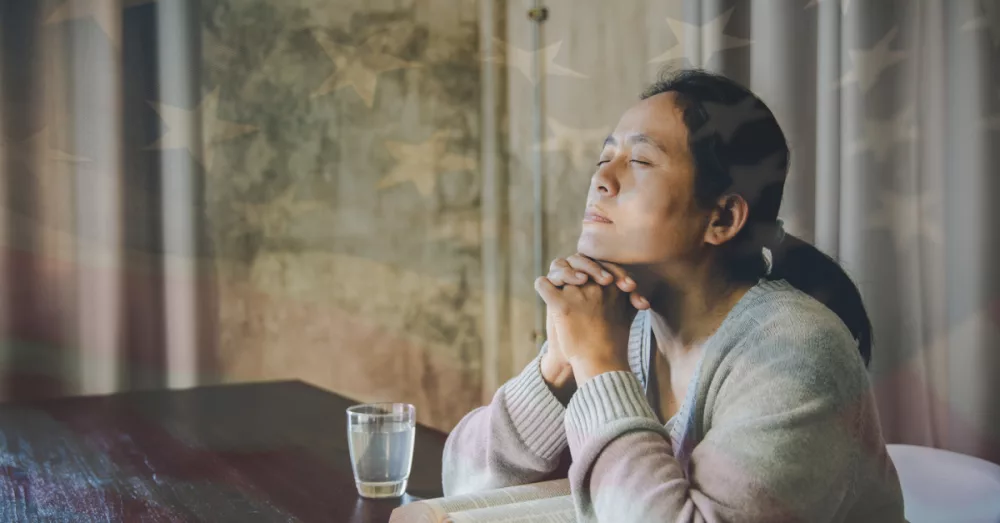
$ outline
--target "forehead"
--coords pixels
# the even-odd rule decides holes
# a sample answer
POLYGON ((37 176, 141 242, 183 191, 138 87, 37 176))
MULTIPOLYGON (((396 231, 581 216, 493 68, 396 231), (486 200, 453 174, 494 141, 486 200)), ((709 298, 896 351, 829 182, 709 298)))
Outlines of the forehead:
POLYGON ((683 121, 683 113, 681 109, 676 103, 676 92, 667 92, 658 94, 640 101, 627 110, 622 116, 613 134, 617 137, 622 138, 631 134, 640 133, 649 136, 668 152, 675 153, 681 153, 687 151, 687 143, 688 133, 683 121))

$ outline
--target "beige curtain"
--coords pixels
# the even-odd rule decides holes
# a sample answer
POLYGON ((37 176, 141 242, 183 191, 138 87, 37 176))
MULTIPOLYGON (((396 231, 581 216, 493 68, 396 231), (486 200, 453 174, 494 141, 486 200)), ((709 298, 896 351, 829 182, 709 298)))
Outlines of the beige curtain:
MULTIPOLYGON (((531 22, 526 15, 530 2, 505 2, 509 123, 511 193, 510 230, 530 232, 532 155, 544 154, 547 259, 574 251, 586 183, 603 137, 660 68, 699 66, 726 74, 752 87, 773 108, 791 142, 792 162, 781 213, 790 232, 809 240, 840 261, 861 287, 874 327, 874 357, 870 370, 888 440, 946 448, 1000 462, 1000 290, 1000 214, 997 207, 1000 186, 1000 0, 686 0, 651 1, 549 0, 542 47, 532 54, 531 22), (536 82, 544 83, 543 113, 532 112, 532 89, 536 82), (545 118, 545 141, 540 147, 531 140, 532 121, 545 118), (544 76, 535 79, 527 56, 544 62, 544 76)), ((519 248, 511 254, 510 291, 522 304, 530 303, 531 286, 528 235, 513 235, 519 248)), ((513 373, 535 352, 526 335, 534 327, 528 306, 511 312, 513 373)))
POLYGON ((0 279, 0 392, 4 399, 23 399, 54 395, 104 393, 133 388, 189 386, 212 379, 213 306, 203 307, 213 291, 210 266, 200 263, 205 243, 199 237, 199 180, 200 124, 196 110, 181 113, 188 116, 165 122, 163 106, 190 108, 198 93, 198 24, 190 2, 178 0, 159 4, 140 0, 13 0, 0 3, 0 279))

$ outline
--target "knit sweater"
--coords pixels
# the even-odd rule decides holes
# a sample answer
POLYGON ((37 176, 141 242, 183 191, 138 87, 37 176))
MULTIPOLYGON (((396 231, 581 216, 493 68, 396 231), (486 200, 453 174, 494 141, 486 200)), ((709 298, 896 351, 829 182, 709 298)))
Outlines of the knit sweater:
POLYGON ((627 343, 631 371, 603 372, 581 385, 565 407, 552 393, 541 377, 540 360, 548 346, 518 375, 500 387, 490 404, 468 413, 448 436, 443 459, 443 484, 445 496, 540 481, 560 475, 560 463, 571 460, 568 476, 579 522, 871 522, 888 523, 905 521, 899 480, 885 447, 868 376, 849 330, 831 310, 787 282, 762 279, 740 299, 707 341, 679 412, 664 424, 654 408, 659 393, 650 386, 652 332, 648 310, 637 314, 627 343))

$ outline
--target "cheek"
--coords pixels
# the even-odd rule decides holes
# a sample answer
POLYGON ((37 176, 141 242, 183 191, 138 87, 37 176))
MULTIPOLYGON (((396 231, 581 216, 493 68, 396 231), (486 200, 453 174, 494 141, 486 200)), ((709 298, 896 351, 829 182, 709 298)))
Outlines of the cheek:
POLYGON ((632 230, 643 231, 652 236, 659 236, 663 230, 670 230, 672 223, 678 221, 683 212, 683 206, 674 198, 664 196, 662 192, 647 191, 636 194, 632 201, 625 206, 628 211, 627 218, 632 230))
POLYGON ((669 253, 688 248, 696 232, 691 210, 685 201, 678 198, 662 197, 657 199, 644 197, 631 206, 629 214, 629 235, 636 242, 641 242, 645 250, 669 253))

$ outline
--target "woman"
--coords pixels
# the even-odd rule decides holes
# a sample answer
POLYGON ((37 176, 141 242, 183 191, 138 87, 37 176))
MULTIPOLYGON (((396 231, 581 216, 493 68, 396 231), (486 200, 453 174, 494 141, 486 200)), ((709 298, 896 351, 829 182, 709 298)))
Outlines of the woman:
POLYGON ((837 263, 810 245, 783 232, 777 216, 790 157, 786 140, 773 114, 755 95, 735 82, 704 71, 684 71, 656 82, 623 117, 606 141, 591 182, 577 254, 553 262, 549 275, 536 280, 536 289, 547 305, 548 341, 537 358, 496 393, 490 405, 468 413, 449 436, 444 458, 445 495, 533 482, 558 476, 561 461, 571 458, 568 475, 579 520, 609 522, 712 521, 903 522, 902 496, 896 472, 886 452, 865 367, 871 353, 871 328, 859 292, 837 263))

